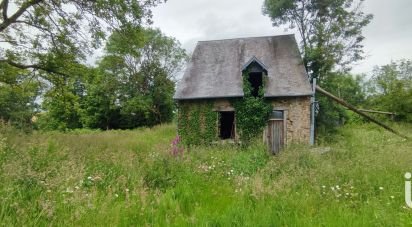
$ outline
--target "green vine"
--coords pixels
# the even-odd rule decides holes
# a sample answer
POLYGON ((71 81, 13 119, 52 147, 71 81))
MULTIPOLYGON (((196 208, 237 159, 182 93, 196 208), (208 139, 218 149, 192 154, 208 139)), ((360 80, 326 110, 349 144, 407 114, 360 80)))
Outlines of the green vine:
MULTIPOLYGON (((213 100, 203 101, 182 101, 178 103, 178 133, 181 137, 181 141, 186 145, 193 145, 210 144, 214 141, 218 141, 218 113, 213 110, 213 100)), ((257 98, 252 95, 252 86, 249 81, 249 71, 243 71, 244 97, 236 100, 232 103, 235 108, 236 118, 236 123, 242 145, 248 145, 252 139, 261 134, 267 122, 267 119, 272 109, 270 104, 264 98, 264 88, 267 82, 267 75, 263 74, 263 81, 262 85, 259 89, 257 98)))
POLYGON ((182 141, 185 145, 191 145, 210 144, 218 139, 217 136, 217 127, 218 115, 213 109, 213 101, 186 101, 179 103, 178 112, 178 133, 181 137, 182 141))
POLYGON ((239 132, 240 139, 244 145, 248 145, 252 139, 256 137, 262 133, 265 126, 266 126, 268 117, 272 109, 271 105, 264 98, 264 88, 267 82, 267 76, 265 73, 263 76, 263 82, 261 87, 259 87, 258 96, 254 97, 252 94, 252 86, 249 81, 249 71, 243 71, 244 96, 242 99, 236 100, 233 104, 235 108, 236 114, 236 121, 239 132))

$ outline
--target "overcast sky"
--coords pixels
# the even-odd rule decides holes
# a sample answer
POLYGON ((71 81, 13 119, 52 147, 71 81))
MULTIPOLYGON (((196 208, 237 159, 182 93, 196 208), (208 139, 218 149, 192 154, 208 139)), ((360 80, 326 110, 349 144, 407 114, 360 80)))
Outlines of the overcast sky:
MULTIPOLYGON (((154 26, 159 28, 167 35, 177 38, 190 53, 193 49, 197 41, 218 39, 275 35, 295 33, 292 29, 287 31, 283 28, 274 28, 269 18, 262 15, 262 9, 263 0, 168 0, 167 3, 160 5, 153 10, 154 16, 154 26)), ((398 60, 403 58, 412 59, 412 0, 366 0, 364 8, 365 12, 374 14, 374 20, 365 28, 363 33, 366 38, 364 42, 364 49, 367 55, 366 59, 354 66, 353 72, 358 73, 369 73, 373 68, 373 66, 386 64, 393 60, 398 60)))

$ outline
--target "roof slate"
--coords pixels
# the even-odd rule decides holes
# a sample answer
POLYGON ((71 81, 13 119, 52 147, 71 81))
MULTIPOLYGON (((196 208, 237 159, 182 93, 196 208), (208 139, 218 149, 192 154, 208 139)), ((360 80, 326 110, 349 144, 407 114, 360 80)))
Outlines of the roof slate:
POLYGON ((313 94, 297 45, 294 35, 282 35, 282 36, 230 39, 225 40, 205 41, 198 42, 191 59, 181 80, 178 84, 174 98, 178 100, 191 99, 221 98, 228 97, 243 97, 243 92, 242 68, 254 58, 255 58, 265 66, 268 72, 268 82, 265 88, 265 97, 274 97, 307 96, 313 94))

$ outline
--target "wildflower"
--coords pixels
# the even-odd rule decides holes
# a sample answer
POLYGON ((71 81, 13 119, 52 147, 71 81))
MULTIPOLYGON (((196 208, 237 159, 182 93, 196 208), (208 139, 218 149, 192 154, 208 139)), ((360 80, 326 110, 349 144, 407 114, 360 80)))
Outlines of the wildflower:
POLYGON ((322 185, 322 188, 325 189, 327 187, 324 185, 322 185))
POLYGON ((129 189, 127 188, 124 190, 127 192, 129 192, 129 189))
POLYGON ((394 196, 390 196, 391 200, 392 199, 396 198, 394 196))
POLYGON ((332 186, 331 189, 333 191, 336 189, 332 186))
POLYGON ((94 179, 90 176, 89 175, 87 179, 89 180, 93 180, 94 179))
POLYGON ((115 194, 116 199, 119 195, 117 194, 115 194))
POLYGON ((379 187, 379 190, 383 190, 384 188, 383 187, 379 187))

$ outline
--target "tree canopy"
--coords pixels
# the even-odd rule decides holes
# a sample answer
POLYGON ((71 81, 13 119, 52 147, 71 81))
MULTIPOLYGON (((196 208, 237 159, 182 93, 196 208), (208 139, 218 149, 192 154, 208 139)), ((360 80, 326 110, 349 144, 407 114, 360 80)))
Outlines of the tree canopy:
POLYGON ((370 22, 373 17, 371 14, 365 14, 362 10, 362 6, 363 0, 356 1, 352 0, 264 0, 263 12, 271 18, 274 26, 287 25, 291 28, 297 28, 299 32, 302 42, 301 47, 306 68, 311 77, 316 77, 322 82, 329 72, 338 67, 341 69, 348 69, 351 63, 355 62, 363 58, 362 42, 364 38, 362 34, 362 29, 370 22))
POLYGON ((0 63, 6 63, 17 68, 49 73, 53 73, 66 76, 73 65, 84 60, 87 55, 91 54, 92 49, 100 46, 107 35, 120 29, 138 26, 151 23, 151 8, 163 1, 157 0, 146 0, 142 1, 136 0, 125 1, 119 0, 98 0, 94 1, 72 0, 1 0, 0 5, 0 53, 0 63))
POLYGON ((146 125, 152 125, 172 120, 174 108, 173 96, 176 74, 180 71, 187 55, 176 39, 166 36, 159 30, 150 28, 152 14, 151 9, 164 0, 132 0, 128 1, 112 0, 80 1, 56 0, 0 0, 0 68, 2 90, 0 94, 1 119, 14 122, 17 118, 24 122, 28 122, 36 112, 42 111, 37 122, 40 127, 46 129, 66 129, 82 127, 97 128, 131 128, 146 125), (95 67, 89 66, 85 63, 94 54, 96 49, 104 46, 104 54, 95 67))

